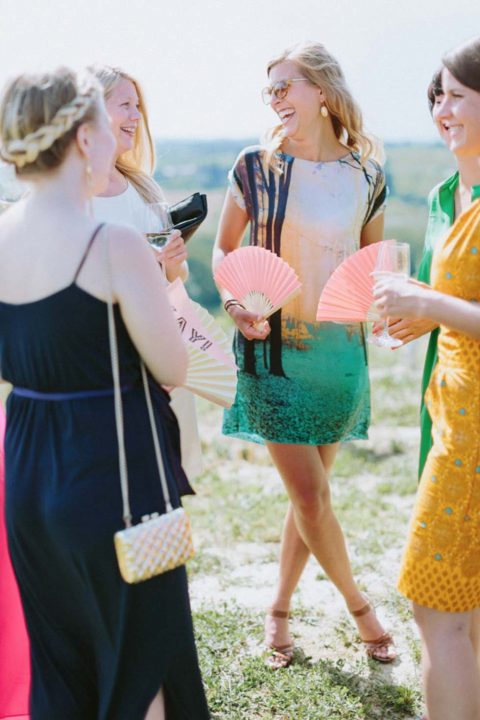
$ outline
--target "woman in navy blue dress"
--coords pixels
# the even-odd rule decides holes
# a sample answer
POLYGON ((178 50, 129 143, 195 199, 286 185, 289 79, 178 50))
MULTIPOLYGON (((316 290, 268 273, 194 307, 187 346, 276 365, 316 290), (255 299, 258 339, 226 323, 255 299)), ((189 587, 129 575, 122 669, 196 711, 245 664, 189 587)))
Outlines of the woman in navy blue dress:
POLYGON ((5 444, 6 514, 9 548, 22 599, 31 647, 32 679, 30 704, 31 720, 202 720, 209 717, 195 649, 185 570, 180 568, 131 587, 121 580, 114 551, 113 533, 123 526, 108 333, 107 300, 113 296, 118 343, 133 521, 148 513, 165 511, 140 374, 140 355, 151 374, 152 399, 171 496, 178 506, 177 482, 181 479, 178 427, 161 384, 175 386, 184 380, 187 356, 158 275, 158 266, 144 239, 133 230, 116 226, 98 226, 87 213, 88 198, 105 188, 115 146, 98 84, 89 76, 81 85, 73 73, 64 69, 53 74, 19 77, 7 88, 0 109, 1 153, 33 187, 27 198, 0 217, 0 375, 14 386, 8 401, 5 444))

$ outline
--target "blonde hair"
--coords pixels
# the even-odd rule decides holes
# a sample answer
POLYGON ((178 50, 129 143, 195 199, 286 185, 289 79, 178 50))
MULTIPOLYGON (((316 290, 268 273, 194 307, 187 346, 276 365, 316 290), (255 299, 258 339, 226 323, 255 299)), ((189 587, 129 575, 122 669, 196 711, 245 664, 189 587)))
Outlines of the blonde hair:
MULTIPOLYGON (((371 157, 380 161, 383 156, 381 144, 378 140, 364 132, 362 114, 348 87, 342 70, 338 62, 320 42, 306 42, 289 48, 268 63, 267 70, 268 75, 275 65, 288 61, 295 63, 303 77, 316 86, 322 89, 335 134, 338 140, 348 148, 359 154, 362 163, 371 157)), ((272 167, 278 169, 278 165, 275 154, 280 148, 284 139, 283 125, 279 124, 270 130, 266 138, 266 163, 272 167)))
POLYGON ((154 202, 164 199, 162 191, 152 177, 155 167, 155 153, 153 141, 149 127, 147 110, 142 90, 137 80, 119 68, 106 65, 92 66, 90 69, 102 86, 106 101, 118 83, 122 80, 130 81, 135 87, 139 103, 138 107, 141 118, 135 137, 133 149, 122 154, 116 161, 116 167, 134 187, 146 202, 154 202))
POLYGON ((18 176, 53 170, 61 165, 80 124, 96 120, 99 102, 102 98, 101 88, 95 78, 88 73, 80 77, 67 68, 59 68, 56 72, 37 75, 21 75, 12 81, 5 90, 0 105, 0 135, 1 139, 0 154, 4 161, 14 165, 18 176))

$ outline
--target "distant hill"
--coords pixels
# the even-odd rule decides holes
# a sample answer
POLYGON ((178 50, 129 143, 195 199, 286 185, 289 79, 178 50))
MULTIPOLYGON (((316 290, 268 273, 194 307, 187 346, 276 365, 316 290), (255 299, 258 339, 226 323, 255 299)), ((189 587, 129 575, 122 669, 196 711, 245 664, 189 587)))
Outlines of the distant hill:
MULTIPOLYGON (((157 162, 156 177, 165 190, 186 189, 220 189, 225 187, 227 173, 238 154, 244 147, 259 143, 253 138, 246 139, 194 140, 184 140, 160 139, 156 141, 157 162)), ((423 202, 429 191, 434 185, 451 172, 454 164, 448 151, 440 144, 399 143, 385 145, 387 178, 391 194, 412 201, 423 202)))
MULTIPOLYGON (((227 174, 242 148, 258 143, 254 138, 245 139, 191 140, 160 139, 156 141, 157 165, 155 176, 172 203, 196 191, 207 192, 209 207, 208 218, 189 243, 189 261, 190 269, 189 290, 192 296, 211 310, 219 309, 219 298, 211 276, 211 253, 227 182, 227 174)), ((427 196, 432 187, 453 172, 454 166, 451 156, 443 146, 413 143, 386 144, 386 174, 390 193, 387 207, 385 236, 411 243, 414 271, 421 255, 427 215, 427 196)), ((8 179, 11 174, 5 166, 0 166, 0 203, 9 197, 8 179)))
MULTIPOLYGON (((256 139, 234 140, 157 140, 157 166, 156 177, 170 199, 176 200, 197 190, 208 193, 209 215, 207 220, 189 244, 189 256, 190 270, 189 291, 199 302, 213 310, 219 307, 218 295, 211 277, 210 264, 211 252, 227 182, 227 174, 240 150, 246 146, 256 144, 256 139)), ((432 187, 454 171, 454 161, 442 144, 399 143, 385 145, 387 183, 389 187, 389 197, 387 206, 385 236, 408 242, 412 248, 413 270, 417 267, 421 255, 427 217, 427 196, 432 187)))

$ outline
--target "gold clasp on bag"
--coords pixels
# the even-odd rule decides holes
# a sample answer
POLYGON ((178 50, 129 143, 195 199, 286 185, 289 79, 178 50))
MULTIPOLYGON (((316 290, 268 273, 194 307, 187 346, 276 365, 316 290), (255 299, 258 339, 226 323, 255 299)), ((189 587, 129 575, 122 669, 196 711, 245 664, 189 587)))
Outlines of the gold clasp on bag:
POLYGON ((147 514, 143 515, 141 518, 141 522, 146 522, 152 519, 159 517, 159 513, 157 512, 153 512, 155 513, 147 514))

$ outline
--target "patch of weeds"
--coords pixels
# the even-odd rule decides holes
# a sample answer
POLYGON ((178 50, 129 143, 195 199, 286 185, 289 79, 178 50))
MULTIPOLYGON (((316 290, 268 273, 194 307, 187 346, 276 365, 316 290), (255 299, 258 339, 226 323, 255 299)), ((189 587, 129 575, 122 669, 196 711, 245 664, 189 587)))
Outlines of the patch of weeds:
POLYGON ((377 492, 384 495, 400 496, 401 497, 413 496, 416 491, 418 485, 417 476, 410 472, 407 477, 392 479, 386 479, 381 481, 377 486, 377 492))
POLYGON ((315 663, 301 653, 297 653, 294 664, 286 670, 274 672, 267 668, 252 639, 258 634, 259 618, 238 608, 224 607, 221 612, 208 610, 195 613, 195 624, 202 669, 213 719, 218 720, 398 720, 413 715, 419 695, 408 687, 392 684, 379 673, 365 674, 366 663, 362 662, 347 670, 344 661, 321 660, 315 663))
POLYGON ((207 575, 220 575, 226 572, 231 572, 233 565, 224 558, 208 552, 201 549, 197 549, 195 554, 188 564, 188 573, 190 578, 200 574, 207 575))
POLYGON ((225 477, 213 472, 209 477, 203 478, 196 485, 197 497, 185 499, 185 504, 191 517, 194 532, 208 532, 210 544, 221 547, 228 546, 236 542, 254 542, 277 543, 280 539, 283 520, 287 507, 287 497, 283 492, 273 493, 259 482, 243 483, 241 491, 233 485, 231 474, 225 477))

